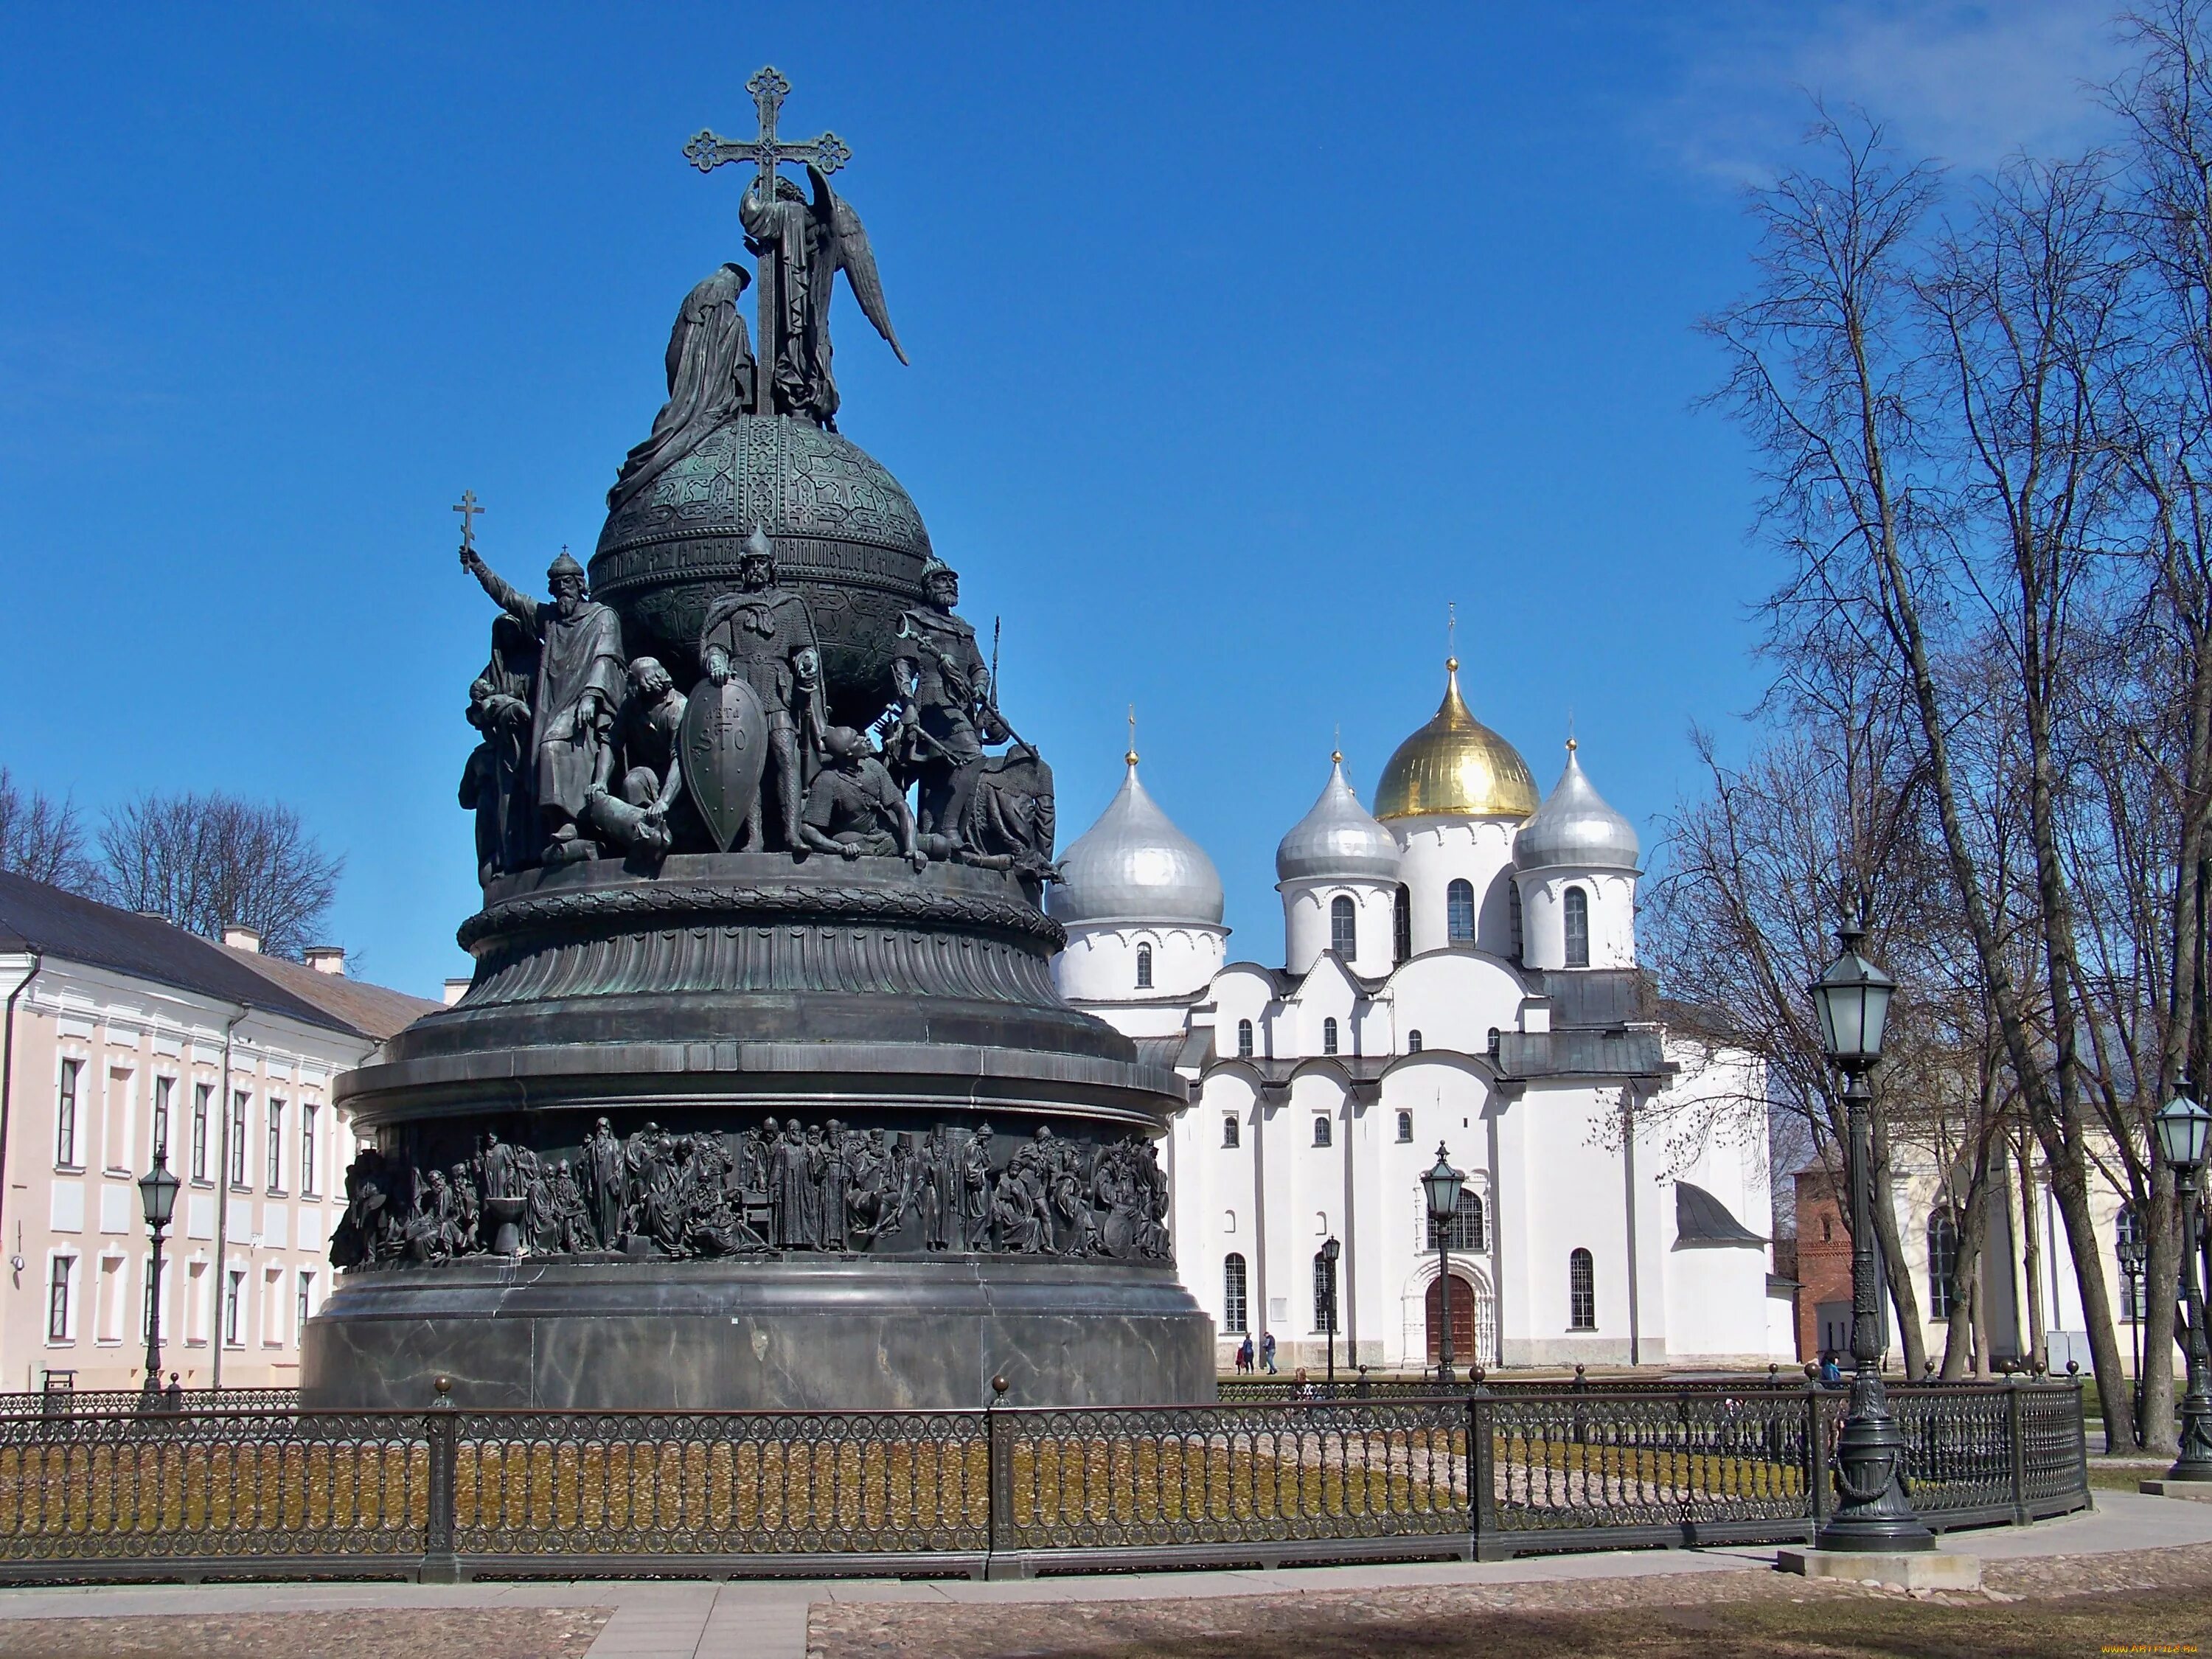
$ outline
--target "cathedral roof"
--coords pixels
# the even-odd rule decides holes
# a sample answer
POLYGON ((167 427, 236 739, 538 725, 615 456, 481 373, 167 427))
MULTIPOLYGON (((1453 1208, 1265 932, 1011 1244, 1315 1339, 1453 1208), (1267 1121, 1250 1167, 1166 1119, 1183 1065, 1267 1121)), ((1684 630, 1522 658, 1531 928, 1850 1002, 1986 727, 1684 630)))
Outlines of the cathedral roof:
POLYGON ((1567 764, 1557 785, 1538 811, 1516 834, 1512 848, 1516 867, 1523 871, 1560 866, 1637 869, 1639 854, 1638 839, 1628 819, 1610 806, 1596 792, 1580 767, 1574 741, 1569 740, 1567 764))
POLYGON ((1279 879, 1287 881, 1302 878, 1395 878, 1401 849, 1389 832, 1361 805, 1344 775, 1341 754, 1334 756, 1331 776, 1314 805, 1280 842, 1275 859, 1279 879))
POLYGON ((1431 814, 1521 818, 1536 810, 1534 781, 1524 760, 1507 740, 1474 719, 1459 693, 1456 658, 1448 660, 1448 690, 1435 716, 1400 745, 1384 768, 1377 787, 1376 817, 1383 821, 1431 814))
POLYGON ((1097 823, 1066 850, 1060 861, 1060 875, 1048 890, 1049 914, 1064 924, 1116 920, 1219 925, 1224 910, 1224 888, 1217 870, 1204 849, 1179 830, 1152 798, 1139 780, 1134 751, 1126 757, 1127 769, 1121 787, 1097 823))

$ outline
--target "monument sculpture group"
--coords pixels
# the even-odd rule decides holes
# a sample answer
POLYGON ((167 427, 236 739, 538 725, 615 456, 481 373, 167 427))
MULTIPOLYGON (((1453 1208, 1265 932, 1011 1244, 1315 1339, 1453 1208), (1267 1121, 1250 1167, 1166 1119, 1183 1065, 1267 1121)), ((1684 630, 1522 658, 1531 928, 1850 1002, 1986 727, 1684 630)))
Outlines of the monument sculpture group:
POLYGON ((1053 776, 1000 709, 994 665, 957 611, 960 586, 897 481, 839 432, 828 315, 837 275, 902 362, 866 231, 829 179, 851 156, 835 135, 789 143, 775 131, 787 83, 770 69, 750 82, 762 129, 741 142, 702 132, 684 151, 697 167, 753 163, 738 216, 758 276, 726 263, 685 295, 666 350, 667 402, 620 467, 589 568, 562 549, 538 598, 498 575, 476 547, 474 495, 463 498, 460 562, 497 609, 465 712, 479 738, 462 773, 484 904, 459 933, 477 965, 466 996, 404 1031, 340 1086, 362 1141, 331 1253, 343 1276, 304 1341, 304 1389, 321 1403, 419 1404, 437 1374, 472 1403, 607 1407, 975 1405, 1003 1376, 1026 1401, 1105 1402, 1209 1397, 1212 1328, 1175 1278, 1157 1139, 1182 1089, 1114 1030, 1060 1001, 1048 969, 1061 935, 1039 906, 1054 867, 1053 776), (739 304, 757 294, 757 348, 739 304))

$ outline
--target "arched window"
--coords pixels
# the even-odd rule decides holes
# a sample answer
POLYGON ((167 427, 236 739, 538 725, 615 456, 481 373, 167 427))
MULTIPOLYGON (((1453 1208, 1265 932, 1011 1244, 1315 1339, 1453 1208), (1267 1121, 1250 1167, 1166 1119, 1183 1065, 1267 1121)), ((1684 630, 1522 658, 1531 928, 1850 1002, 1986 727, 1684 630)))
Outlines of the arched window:
POLYGON ((1930 1215, 1927 1228, 1930 1318, 1948 1321, 1953 1315, 1957 1301, 1953 1283, 1958 1259, 1958 1231, 1955 1218, 1948 1206, 1939 1206, 1930 1215))
POLYGON ((1402 1144, 1411 1143, 1413 1138, 1413 1118, 1410 1110, 1401 1110, 1396 1114, 1397 1141, 1402 1144))
POLYGON ((1833 1231, 1833 1217, 1824 1214, 1821 1218, 1821 1231, 1823 1243, 1832 1242, 1833 1231))
POLYGON ((1522 896, 1516 881, 1508 881, 1509 933, 1510 955, 1515 961, 1519 962, 1523 955, 1523 910, 1522 896))
POLYGON ((1248 1018, 1237 1021, 1237 1053, 1239 1057, 1250 1058, 1255 1053, 1253 1021, 1248 1018))
POLYGON ((1418 1029, 1413 1029, 1408 1033, 1407 1050, 1408 1054, 1418 1054, 1423 1052, 1424 1043, 1423 1033, 1418 1029))
POLYGON ((1322 1024, 1322 1051, 1324 1054, 1334 1055, 1339 1053, 1339 1027, 1337 1019, 1334 1017, 1324 1018, 1322 1024))
POLYGON ((1487 1055, 1493 1060, 1499 1056, 1501 1047, 1501 1033, 1498 1028, 1492 1027, 1487 1030, 1486 1049, 1487 1055))
POLYGON ((1586 890, 1578 886, 1569 886, 1564 896, 1565 965, 1569 968, 1587 968, 1589 964, 1588 899, 1586 890))
POLYGON ((1593 1330, 1596 1328, 1595 1304, 1594 1264, 1591 1254, 1587 1249, 1577 1248, 1570 1254, 1570 1328, 1577 1330, 1593 1330))
POLYGON ((1224 1329, 1231 1333, 1244 1333, 1247 1329, 1247 1272, 1245 1258, 1240 1254, 1231 1252, 1224 1258, 1224 1329))
POLYGON ((1313 1135, 1312 1145, 1316 1147, 1327 1147, 1332 1145, 1331 1120, 1327 1115, 1318 1114, 1313 1118, 1313 1135))
POLYGON ((1472 948, 1476 941, 1474 892, 1471 883, 1464 879, 1454 879, 1448 884, 1446 899, 1448 945, 1455 948, 1472 948))
POLYGON ((1487 1249, 1484 1206, 1480 1198, 1471 1191, 1462 1191, 1455 1215, 1441 1227, 1432 1217, 1427 1221, 1427 1247, 1431 1251, 1438 1248, 1440 1241, 1453 1251, 1478 1252, 1487 1249))
POLYGON ((1223 1134, 1222 1146, 1233 1150, 1240 1146, 1241 1127, 1239 1117, 1234 1112, 1224 1114, 1222 1121, 1223 1134))
POLYGON ((1317 1332, 1327 1332, 1334 1329, 1332 1316, 1332 1285, 1326 1253, 1316 1252, 1313 1258, 1313 1275, 1314 1315, 1312 1329, 1317 1332))
POLYGON ((1151 988, 1153 985, 1153 956, 1150 943, 1139 943, 1136 951, 1136 988, 1151 988))
POLYGON ((1330 907, 1332 948, 1340 957, 1348 963, 1357 956, 1356 908, 1351 897, 1340 895, 1332 899, 1330 907))
POLYGON ((1393 914, 1394 931, 1394 963, 1404 962, 1411 957, 1411 908, 1409 890, 1401 884, 1397 886, 1394 896, 1393 914))
POLYGON ((2126 1255, 2131 1249, 2139 1252, 2148 1245, 2142 1223, 2131 1206, 2122 1206, 2115 1218, 2115 1244, 2121 1259, 2121 1318, 2129 1323, 2139 1321, 2142 1316, 2138 1276, 2142 1271, 2140 1256, 2134 1271, 2126 1265, 2126 1255))

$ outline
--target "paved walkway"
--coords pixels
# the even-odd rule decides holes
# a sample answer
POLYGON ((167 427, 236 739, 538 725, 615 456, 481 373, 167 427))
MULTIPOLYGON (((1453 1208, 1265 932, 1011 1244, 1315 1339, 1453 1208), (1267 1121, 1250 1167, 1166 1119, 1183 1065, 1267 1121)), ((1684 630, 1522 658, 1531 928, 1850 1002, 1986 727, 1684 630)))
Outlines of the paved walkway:
MULTIPOLYGON (((1538 1583, 1691 1574, 1772 1564, 1771 1546, 1541 1557, 1495 1564, 1448 1563, 1138 1574, 1010 1582, 855 1580, 707 1583, 590 1581, 422 1586, 404 1584, 152 1586, 0 1589, 0 1621, 176 1614, 198 1615, 374 1607, 609 1607, 612 1613, 589 1651, 589 1659, 805 1659, 809 1605, 825 1602, 1083 1602, 1265 1595, 1470 1583, 1538 1583)), ((2212 1505, 2100 1490, 2095 1511, 2025 1528, 1956 1534, 1951 1546, 1990 1560, 2103 1554, 2212 1542, 2212 1505)))

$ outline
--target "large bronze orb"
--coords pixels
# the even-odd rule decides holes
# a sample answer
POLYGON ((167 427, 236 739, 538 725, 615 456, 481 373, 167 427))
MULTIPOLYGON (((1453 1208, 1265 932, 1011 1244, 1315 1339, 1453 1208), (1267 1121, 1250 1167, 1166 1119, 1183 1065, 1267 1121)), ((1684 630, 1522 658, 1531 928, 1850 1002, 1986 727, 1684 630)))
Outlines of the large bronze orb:
POLYGON ((658 655, 687 688, 700 671, 696 648, 706 610, 714 597, 738 586, 742 547, 756 525, 764 527, 777 550, 780 582, 807 597, 821 637, 832 718, 860 725, 879 714, 891 696, 888 668, 898 614, 921 600, 921 571, 932 550, 927 532, 908 493, 878 462, 843 437, 787 416, 738 416, 606 520, 588 568, 592 592, 622 615, 629 653, 658 655))

